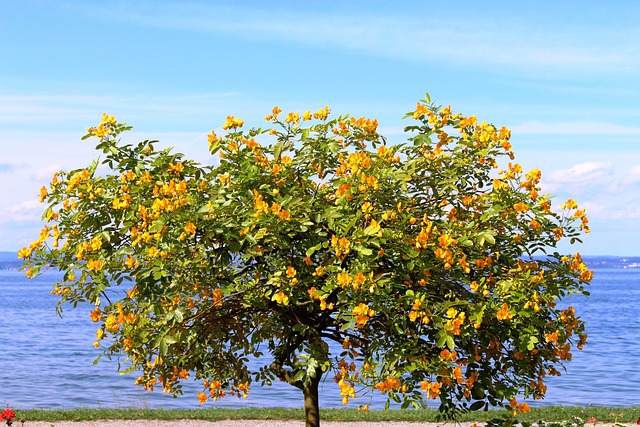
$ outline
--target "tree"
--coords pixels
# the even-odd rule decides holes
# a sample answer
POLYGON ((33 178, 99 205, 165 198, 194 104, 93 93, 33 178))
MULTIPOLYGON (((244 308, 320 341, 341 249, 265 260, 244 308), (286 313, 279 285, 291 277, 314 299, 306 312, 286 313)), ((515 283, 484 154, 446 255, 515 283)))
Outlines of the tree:
POLYGON ((213 166, 203 166, 169 150, 155 150, 155 140, 122 145, 119 134, 131 128, 106 115, 84 138, 97 137, 105 159, 85 169, 56 173, 50 185, 41 189, 46 224, 35 243, 19 252, 31 277, 47 266, 66 272, 54 289, 62 304, 86 302, 96 305, 89 317, 98 324, 96 345, 109 357, 124 357, 125 371, 142 371, 136 383, 151 391, 159 384, 166 393, 181 394, 181 381, 193 376, 203 384, 200 402, 232 395, 246 397, 253 382, 285 381, 303 392, 307 426, 319 426, 318 384, 331 372, 345 403, 369 390, 378 390, 405 407, 436 398, 445 417, 494 405, 509 406, 515 413, 529 408, 515 399, 518 392, 537 399, 545 396, 545 379, 570 359, 572 346, 585 344, 584 326, 571 307, 560 309, 556 301, 570 294, 586 294, 584 287, 593 277, 578 254, 567 257, 554 251, 559 240, 577 241, 589 223, 572 199, 554 211, 549 195, 539 195, 540 172, 536 169, 524 174, 511 149, 509 131, 434 105, 428 97, 406 116, 412 119, 406 143, 391 145, 377 131, 377 120, 341 116, 330 120, 330 109, 284 115, 277 106, 266 119, 275 128, 242 130, 243 120, 227 116, 224 136, 207 135, 213 166), (257 372, 247 368, 248 357, 265 361, 257 372), (329 343, 337 343, 342 351, 335 355, 329 343))

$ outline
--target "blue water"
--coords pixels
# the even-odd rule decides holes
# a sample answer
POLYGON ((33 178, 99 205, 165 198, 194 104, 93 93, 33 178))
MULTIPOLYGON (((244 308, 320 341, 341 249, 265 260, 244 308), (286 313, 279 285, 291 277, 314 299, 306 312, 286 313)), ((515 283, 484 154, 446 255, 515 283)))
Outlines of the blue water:
MULTIPOLYGON (((152 393, 141 390, 133 384, 136 375, 120 375, 116 373, 116 362, 104 359, 94 366, 93 361, 100 352, 92 346, 95 339, 96 325, 90 321, 87 308, 67 309, 62 319, 55 314, 57 298, 48 293, 57 274, 51 272, 29 281, 20 272, 0 270, 0 406, 7 404, 19 408, 128 407, 157 408, 196 408, 200 406, 194 396, 201 387, 188 381, 185 385, 186 395, 175 399, 158 390, 152 393)), ((568 373, 550 380, 546 399, 540 404, 628 406, 640 404, 640 269, 621 269, 597 269, 589 298, 575 297, 569 301, 587 323, 589 340, 583 351, 575 351, 573 359, 568 365, 568 373)), ((280 383, 263 389, 253 384, 249 399, 225 398, 214 404, 219 407, 246 407, 259 406, 302 407, 300 391, 288 385, 280 383)), ((342 407, 337 386, 330 377, 321 387, 321 407, 342 407)), ((385 400, 378 395, 371 404, 372 408, 383 408, 385 400)), ((367 397, 352 400, 349 407, 370 402, 367 397)))

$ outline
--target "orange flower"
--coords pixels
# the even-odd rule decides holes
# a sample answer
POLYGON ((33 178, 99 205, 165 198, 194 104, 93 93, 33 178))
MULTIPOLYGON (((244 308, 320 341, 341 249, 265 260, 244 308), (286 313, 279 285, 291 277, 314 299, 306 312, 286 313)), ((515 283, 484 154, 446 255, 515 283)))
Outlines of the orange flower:
POLYGON ((188 234, 194 234, 196 231, 196 226, 191 222, 189 222, 184 228, 185 232, 188 234))
POLYGON ((272 300, 281 305, 288 305, 289 301, 289 297, 283 292, 281 291, 279 292, 273 296, 272 300))
POLYGON ((500 320, 511 320, 514 316, 514 314, 510 312, 510 310, 506 302, 505 302, 500 309, 496 314, 497 319, 500 320))
POLYGON ((243 120, 239 118, 235 118, 234 116, 227 116, 226 122, 225 123, 222 127, 224 130, 231 129, 239 128, 243 126, 244 122, 243 120))
POLYGON ((291 266, 289 266, 286 271, 286 275, 288 278, 292 278, 296 276, 297 272, 295 268, 291 266))
POLYGON ((288 210, 284 209, 277 213, 281 220, 286 221, 290 221, 291 217, 290 213, 288 210))

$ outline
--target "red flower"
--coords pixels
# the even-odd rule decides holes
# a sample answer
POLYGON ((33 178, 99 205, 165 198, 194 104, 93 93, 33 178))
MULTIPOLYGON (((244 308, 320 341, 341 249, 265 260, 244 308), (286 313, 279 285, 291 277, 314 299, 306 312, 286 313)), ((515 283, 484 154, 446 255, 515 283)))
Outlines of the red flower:
POLYGON ((15 418, 16 414, 14 411, 9 408, 5 408, 0 415, 0 419, 13 420, 11 419, 15 418))
POLYGON ((640 418, 637 420, 637 424, 640 425, 640 418))
POLYGON ((590 417, 592 418, 589 418, 588 422, 591 423, 595 423, 597 421, 595 417, 590 417))

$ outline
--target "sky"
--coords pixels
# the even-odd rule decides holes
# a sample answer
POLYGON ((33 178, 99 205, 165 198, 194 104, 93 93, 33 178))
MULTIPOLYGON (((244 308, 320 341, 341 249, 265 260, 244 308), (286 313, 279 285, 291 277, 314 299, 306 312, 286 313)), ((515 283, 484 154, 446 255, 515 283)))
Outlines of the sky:
POLYGON ((553 194, 556 206, 571 197, 587 210, 592 231, 581 244, 560 249, 590 255, 640 256, 640 25, 640 1, 561 1, 380 1, 149 1, 0 1, 0 251, 15 251, 36 239, 42 225, 38 189, 49 182, 54 171, 86 167, 98 154, 90 141, 80 141, 89 126, 97 125, 104 111, 133 126, 130 141, 153 139, 203 163, 211 163, 206 136, 212 129, 219 133, 227 115, 242 117, 248 126, 264 126, 264 117, 276 104, 286 111, 318 110, 328 104, 334 113, 378 118, 380 132, 393 142, 403 142, 404 116, 428 91, 435 102, 494 125, 510 127, 516 159, 526 171, 538 167, 542 172, 542 192, 553 194))

